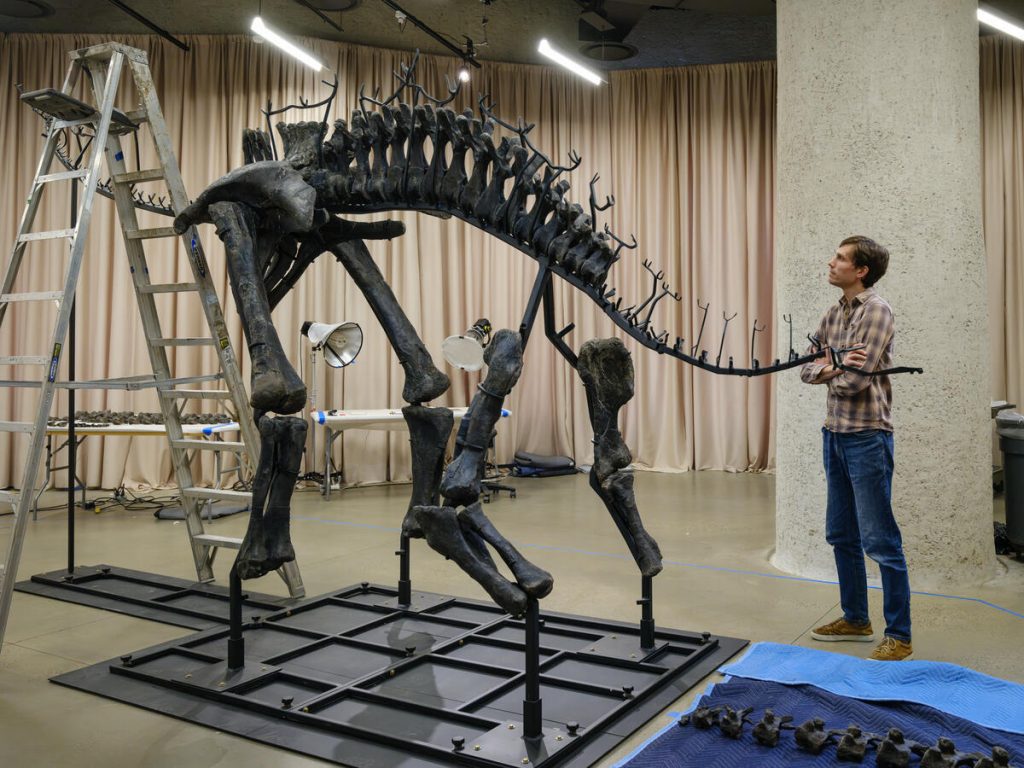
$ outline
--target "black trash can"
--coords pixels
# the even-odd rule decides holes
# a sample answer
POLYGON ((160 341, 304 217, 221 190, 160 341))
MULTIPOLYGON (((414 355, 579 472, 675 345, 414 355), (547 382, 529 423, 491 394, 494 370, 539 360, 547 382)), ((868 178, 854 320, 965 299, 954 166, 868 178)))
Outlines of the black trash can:
POLYGON ((1014 411, 1004 411, 995 416, 1000 445, 1003 456, 1003 471, 1007 536, 1012 545, 1020 551, 1024 549, 1024 415, 1014 411))

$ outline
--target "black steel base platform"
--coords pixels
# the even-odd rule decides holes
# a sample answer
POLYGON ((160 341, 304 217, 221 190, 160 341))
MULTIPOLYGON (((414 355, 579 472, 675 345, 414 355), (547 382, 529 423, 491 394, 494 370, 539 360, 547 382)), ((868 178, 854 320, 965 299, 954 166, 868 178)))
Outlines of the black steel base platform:
MULTIPOLYGON (((90 566, 77 566, 71 574, 65 569, 34 575, 28 580, 16 583, 14 590, 196 630, 227 626, 229 618, 228 587, 201 583, 106 565, 90 566)), ((296 599, 247 592, 243 604, 243 619, 250 620, 253 616, 267 615, 296 603, 296 599)))
POLYGON ((396 604, 396 590, 365 583, 245 620, 245 665, 233 670, 227 667, 228 629, 217 628, 53 678, 54 682, 348 766, 569 766, 588 766, 746 645, 746 640, 659 628, 653 648, 642 648, 636 625, 547 612, 541 614, 540 661, 543 736, 530 740, 523 739, 525 625, 489 603, 418 592, 407 609, 396 604))

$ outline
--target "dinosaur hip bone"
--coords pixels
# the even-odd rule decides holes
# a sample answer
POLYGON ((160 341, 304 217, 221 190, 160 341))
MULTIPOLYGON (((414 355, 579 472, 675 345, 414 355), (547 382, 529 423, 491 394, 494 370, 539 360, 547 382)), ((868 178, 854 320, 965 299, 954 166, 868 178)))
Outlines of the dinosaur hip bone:
POLYGON ((454 419, 451 410, 443 407, 433 408, 420 405, 403 407, 402 412, 409 429, 412 457, 412 493, 407 512, 402 524, 402 535, 419 539, 423 536, 413 511, 416 506, 437 506, 440 495, 440 484, 446 444, 451 433, 454 419))
POLYGON ((181 235, 191 226, 200 223, 216 223, 209 215, 210 206, 219 202, 241 203, 261 212, 276 231, 283 233, 307 232, 313 227, 316 192, 287 161, 262 161, 233 170, 216 181, 200 194, 197 199, 175 218, 174 228, 181 235))
POLYGON ((494 427, 501 413, 501 407, 505 397, 517 382, 522 368, 522 346, 519 334, 507 329, 501 329, 495 335, 483 354, 488 370, 485 380, 480 384, 460 427, 456 458, 447 466, 441 486, 441 492, 447 503, 455 505, 469 505, 479 498, 486 451, 494 433, 494 427))
POLYGON ((482 557, 468 541, 455 509, 447 506, 421 506, 413 508, 416 520, 429 546, 441 554, 451 559, 476 581, 501 608, 513 616, 522 615, 526 608, 527 595, 520 587, 504 578, 497 570, 489 557, 482 557))
POLYGON ((527 594, 538 599, 544 598, 552 591, 553 579, 549 573, 528 561, 497 530, 483 512, 479 500, 468 507, 460 511, 458 517, 463 530, 473 530, 488 544, 495 549, 514 575, 517 585, 527 594))
POLYGON ((261 438, 261 454, 254 481, 249 524, 236 560, 237 571, 241 579, 257 578, 296 558, 290 537, 290 499, 297 477, 306 435, 307 425, 303 419, 292 417, 271 418, 263 415, 259 423, 261 438))

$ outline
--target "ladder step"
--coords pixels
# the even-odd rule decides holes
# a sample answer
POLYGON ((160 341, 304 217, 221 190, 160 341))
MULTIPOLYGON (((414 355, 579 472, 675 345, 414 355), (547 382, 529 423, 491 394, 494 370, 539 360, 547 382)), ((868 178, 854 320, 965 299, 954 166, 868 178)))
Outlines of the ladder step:
POLYGON ((221 390, 160 390, 159 395, 166 399, 176 399, 223 400, 228 400, 233 398, 229 391, 221 390))
POLYGON ((64 291, 50 291, 48 292, 34 292, 18 293, 0 294, 0 303, 22 302, 35 301, 45 301, 64 298, 64 291))
POLYGON ((170 237, 178 237, 178 234, 173 227, 158 227, 133 230, 125 230, 125 237, 131 240, 152 239, 170 237))
POLYGON ((77 230, 73 228, 71 229, 66 229, 36 232, 19 235, 18 240, 19 243, 33 241, 66 238, 73 238, 77 230))
POLYGON ((121 174, 115 174, 112 178, 114 183, 121 184, 130 184, 156 180, 160 180, 165 178, 164 170, 161 168, 150 169, 128 172, 121 174))
POLYGON ((191 337, 189 338, 158 338, 150 339, 150 343, 154 346, 163 347, 194 346, 212 346, 216 344, 215 340, 211 338, 191 337))
POLYGON ((31 422, 22 422, 0 421, 0 432, 34 433, 35 424, 31 422))
POLYGON ((0 356, 0 365, 49 365, 52 357, 46 356, 0 356))
POLYGON ((19 499, 19 493, 15 491, 10 491, 0 490, 0 504, 10 504, 16 507, 19 499))
POLYGON ((42 384, 40 381, 36 380, 31 381, 25 380, 0 380, 0 388, 41 388, 42 384))
POLYGON ((206 374, 198 376, 186 377, 182 377, 171 379, 154 380, 153 385, 162 392, 167 387, 173 387, 179 385, 183 385, 200 383, 223 380, 224 374, 219 372, 212 374, 206 374))
POLYGON ((218 547, 234 549, 239 549, 243 540, 235 537, 222 536, 204 533, 193 536, 192 540, 196 543, 212 547, 218 547))
POLYGON ((41 184, 56 181, 71 179, 84 179, 88 174, 88 169, 77 169, 79 170, 66 171, 42 175, 36 179, 36 184, 41 184))
POLYGON ((253 495, 249 492, 210 488, 191 487, 181 489, 181 493, 183 497, 207 500, 218 500, 239 501, 250 502, 253 495))
POLYGON ((164 284, 158 284, 138 285, 137 289, 139 293, 148 294, 168 293, 191 292, 198 291, 200 286, 196 283, 166 283, 164 284))
POLYGON ((241 442, 222 441, 210 440, 192 440, 188 439, 174 440, 169 440, 173 447, 189 450, 197 449, 199 450, 239 452, 245 450, 245 444, 241 442))

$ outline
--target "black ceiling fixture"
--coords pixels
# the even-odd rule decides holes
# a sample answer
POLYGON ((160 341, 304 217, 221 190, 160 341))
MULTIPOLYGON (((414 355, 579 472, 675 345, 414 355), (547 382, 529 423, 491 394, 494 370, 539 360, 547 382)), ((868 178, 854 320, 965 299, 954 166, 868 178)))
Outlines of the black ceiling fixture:
POLYGON ((50 6, 45 3, 38 0, 0 0, 0 16, 25 19, 33 19, 47 17, 55 14, 55 10, 50 6))
POLYGON ((636 46, 624 42, 612 41, 584 42, 580 48, 580 52, 588 58, 599 61, 612 62, 622 61, 636 56, 639 50, 636 46))
POLYGON ((581 44, 579 50, 584 56, 597 61, 621 61, 634 57, 638 52, 637 47, 624 41, 638 21, 649 9, 642 4, 613 3, 613 8, 609 8, 604 0, 575 0, 581 9, 578 19, 578 39, 581 44))
POLYGON ((380 0, 395 12, 400 24, 404 27, 405 23, 410 22, 419 29, 431 37, 461 59, 464 64, 480 68, 480 64, 476 59, 476 53, 473 41, 467 38, 467 47, 463 49, 453 43, 441 34, 433 29, 424 22, 408 12, 394 0, 380 0))
POLYGON ((311 5, 317 9, 322 11, 333 12, 345 12, 353 9, 359 4, 360 0, 312 0, 311 5))
MULTIPOLYGON (((329 18, 317 5, 323 5, 323 2, 315 4, 305 0, 293 0, 298 4, 312 11, 323 21, 335 29, 339 32, 344 32, 344 29, 340 25, 329 18)), ((330 11, 334 9, 326 9, 330 11)))
POLYGON ((107 0, 112 4, 152 30, 165 39, 187 52, 191 49, 187 44, 175 37, 152 21, 119 0, 107 0))

